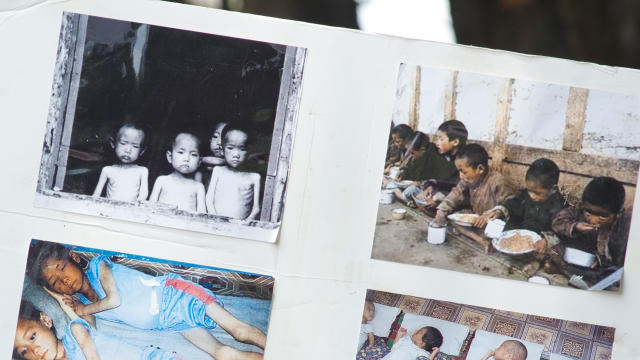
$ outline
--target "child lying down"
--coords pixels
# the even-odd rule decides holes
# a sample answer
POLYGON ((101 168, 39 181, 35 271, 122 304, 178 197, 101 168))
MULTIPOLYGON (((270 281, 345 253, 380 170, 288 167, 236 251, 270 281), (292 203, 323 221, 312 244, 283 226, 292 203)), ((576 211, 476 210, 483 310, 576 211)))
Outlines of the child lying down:
POLYGON ((411 336, 407 336, 407 330, 402 328, 398 331, 396 340, 390 352, 381 359, 385 360, 412 360, 424 356, 431 360, 434 360, 443 341, 443 337, 439 330, 433 327, 427 326, 414 332, 411 336))

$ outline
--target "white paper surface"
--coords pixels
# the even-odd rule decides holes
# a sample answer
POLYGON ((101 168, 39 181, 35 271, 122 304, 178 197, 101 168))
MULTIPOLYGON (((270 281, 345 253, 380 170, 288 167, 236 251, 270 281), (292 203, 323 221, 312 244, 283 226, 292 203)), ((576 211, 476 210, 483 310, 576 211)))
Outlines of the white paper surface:
POLYGON ((355 353, 366 288, 615 327, 613 359, 639 358, 640 288, 640 247, 636 240, 640 230, 637 217, 632 225, 621 293, 614 294, 545 286, 423 267, 370 260, 382 168, 390 120, 394 106, 398 64, 409 63, 630 94, 640 96, 640 73, 636 71, 481 49, 414 41, 255 16, 154 1, 88 0, 45 4, 10 15, 0 15, 0 40, 3 55, 0 61, 0 113, 4 131, 0 132, 0 154, 4 155, 0 191, 0 227, 4 230, 0 246, 0 268, 5 276, 0 323, 5 324, 0 331, 0 358, 10 358, 28 244, 31 238, 62 242, 275 276, 275 286, 265 359, 352 359, 355 353), (62 10, 304 47, 308 49, 301 104, 294 144, 286 204, 278 244, 270 244, 34 208, 33 205, 62 10))

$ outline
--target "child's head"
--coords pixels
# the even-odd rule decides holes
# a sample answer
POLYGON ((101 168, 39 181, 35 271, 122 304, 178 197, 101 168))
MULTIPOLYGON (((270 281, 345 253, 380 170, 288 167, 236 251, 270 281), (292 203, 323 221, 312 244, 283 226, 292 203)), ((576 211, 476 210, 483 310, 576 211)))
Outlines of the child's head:
POLYGON ((426 134, 422 133, 423 132, 416 131, 413 136, 409 145, 408 149, 410 153, 415 155, 416 154, 425 151, 429 143, 429 140, 426 134))
POLYGON ((222 143, 225 161, 229 167, 236 168, 246 159, 247 148, 249 141, 249 134, 248 130, 234 124, 229 124, 222 130, 222 143))
POLYGON ((192 134, 187 132, 180 132, 175 137, 172 144, 171 149, 166 152, 167 160, 171 164, 175 171, 183 175, 187 175, 195 173, 199 166, 201 159, 200 153, 201 142, 199 138, 192 134))
POLYGON ((80 291, 87 281, 85 276, 79 263, 79 258, 67 248, 61 245, 54 243, 42 243, 37 249, 32 248, 29 255, 28 266, 30 273, 30 277, 37 283, 57 293, 71 295, 80 291))
POLYGON ((111 140, 111 145, 119 162, 123 164, 128 164, 135 163, 144 152, 145 133, 141 126, 131 123, 126 123, 120 127, 115 138, 111 140))
POLYGON ((405 124, 401 124, 396 126, 391 130, 391 134, 392 140, 394 145, 399 148, 404 149, 408 147, 411 141, 414 132, 412 128, 405 124))
POLYGON ((224 122, 219 122, 216 126, 210 140, 210 149, 214 156, 219 157, 223 157, 222 138, 222 132, 228 123, 224 122))
POLYGON ((440 154, 454 154, 456 150, 465 146, 467 140, 468 132, 464 124, 457 120, 449 120, 442 123, 438 128, 435 135, 435 139, 434 143, 440 154))
POLYGON ((469 183, 474 183, 484 175, 488 170, 488 154, 482 146, 477 144, 468 144, 460 149, 456 157, 455 165, 459 173, 460 180, 469 183))
POLYGON ((14 340, 13 355, 16 358, 27 359, 50 360, 58 358, 58 355, 64 354, 64 349, 60 344, 55 334, 52 319, 44 313, 37 310, 30 302, 22 301, 20 307, 18 322, 14 340))
POLYGON ((601 226, 608 226, 614 223, 623 209, 625 198, 625 191, 623 185, 615 179, 610 177, 597 177, 590 181, 583 191, 582 200, 582 210, 586 220, 592 225, 601 226))
POLYGON ((530 166, 525 175, 525 182, 528 193, 530 197, 534 202, 538 202, 546 200, 553 192, 558 183, 559 175, 559 167, 551 160, 543 158, 534 161, 530 166))
POLYGON ((366 323, 374 319, 375 313, 375 308, 374 303, 370 301, 366 301, 365 304, 362 317, 362 323, 366 323))
POLYGON ((431 352, 434 348, 438 348, 442 345, 443 341, 443 337, 440 331, 435 328, 430 326, 426 326, 416 331, 411 337, 413 343, 417 346, 427 351, 431 352))
POLYGON ((524 360, 528 357, 528 352, 525 346, 520 341, 514 340, 505 340, 495 351, 494 356, 493 356, 495 360, 524 360))

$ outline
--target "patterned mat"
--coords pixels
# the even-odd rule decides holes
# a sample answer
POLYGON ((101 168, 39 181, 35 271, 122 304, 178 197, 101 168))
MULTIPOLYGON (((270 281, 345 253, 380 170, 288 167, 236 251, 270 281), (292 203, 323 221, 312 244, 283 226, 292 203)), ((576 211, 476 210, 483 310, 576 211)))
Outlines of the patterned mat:
POLYGON ((386 305, 399 308, 406 312, 428 316, 461 324, 469 327, 472 331, 480 329, 544 345, 544 349, 542 359, 548 359, 551 353, 559 354, 572 359, 585 360, 610 360, 614 333, 614 328, 576 322, 473 306, 377 291, 367 290, 367 300, 386 305))

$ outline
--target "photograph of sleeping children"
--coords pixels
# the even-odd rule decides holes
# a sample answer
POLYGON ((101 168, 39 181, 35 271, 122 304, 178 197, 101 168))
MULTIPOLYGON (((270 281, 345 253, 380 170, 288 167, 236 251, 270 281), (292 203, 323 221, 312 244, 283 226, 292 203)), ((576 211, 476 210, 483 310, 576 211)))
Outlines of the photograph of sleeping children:
POLYGON ((419 66, 401 64, 381 184, 372 258, 532 282, 592 290, 619 290, 623 270, 640 162, 640 130, 636 123, 640 113, 640 98, 597 90, 419 66))
POLYGON ((615 329, 610 327, 494 309, 372 290, 367 290, 356 360, 392 359, 399 360, 578 360, 611 358, 615 329))
POLYGON ((141 359, 165 360, 196 359, 263 359, 273 288, 273 277, 193 265, 44 241, 31 240, 14 343, 13 359, 141 359))
POLYGON ((36 198, 37 206, 184 229, 273 242, 282 216, 306 50, 301 48, 84 15, 64 13, 51 101, 52 110, 48 118, 36 198))

